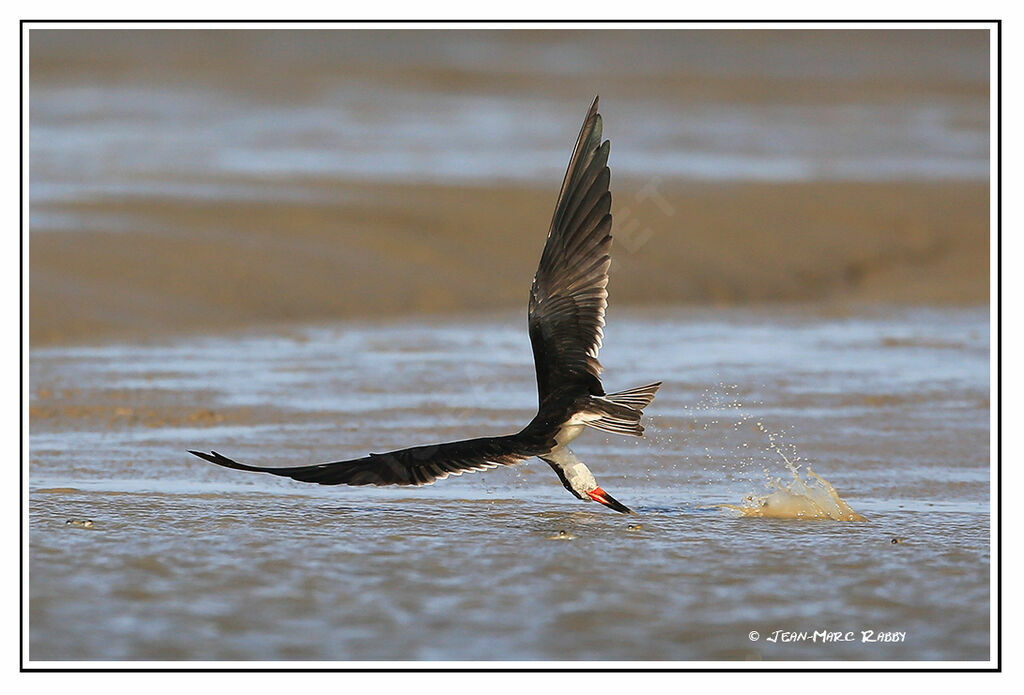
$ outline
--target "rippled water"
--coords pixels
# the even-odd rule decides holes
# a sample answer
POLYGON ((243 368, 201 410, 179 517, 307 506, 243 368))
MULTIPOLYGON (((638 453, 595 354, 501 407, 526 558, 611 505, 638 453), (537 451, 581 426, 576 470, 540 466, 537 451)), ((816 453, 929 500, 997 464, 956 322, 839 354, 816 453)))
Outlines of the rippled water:
POLYGON ((525 320, 519 315, 392 323, 354 323, 176 340, 161 344, 58 347, 31 351, 29 655, 34 660, 688 660, 765 659, 976 660, 989 658, 990 540, 989 320, 987 310, 871 309, 840 315, 796 307, 766 310, 612 312, 602 357, 610 390, 663 379, 644 441, 589 432, 573 446, 606 490, 640 514, 628 517, 570 497, 542 462, 460 477, 420 489, 324 488, 217 468, 186 455, 188 448, 213 448, 252 463, 302 464, 433 441, 511 431, 527 421, 536 401, 525 320), (786 472, 778 452, 828 479, 867 523, 742 518, 711 505, 737 502, 786 472), (853 642, 767 641, 776 630, 855 632, 853 642), (900 643, 863 642, 860 631, 905 632, 900 643), (92 529, 67 525, 69 519, 92 519, 92 529))

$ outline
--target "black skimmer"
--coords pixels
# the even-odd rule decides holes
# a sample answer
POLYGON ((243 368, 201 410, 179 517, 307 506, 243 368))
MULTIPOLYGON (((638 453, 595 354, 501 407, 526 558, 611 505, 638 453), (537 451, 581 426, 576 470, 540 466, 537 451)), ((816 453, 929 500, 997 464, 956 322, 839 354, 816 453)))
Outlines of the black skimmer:
POLYGON ((350 460, 294 467, 259 467, 237 462, 216 452, 189 452, 216 465, 239 470, 261 472, 322 485, 390 485, 421 486, 468 471, 479 471, 538 457, 550 465, 568 491, 581 500, 593 500, 621 513, 632 512, 601 488, 589 468, 574 455, 567 445, 589 427, 616 434, 642 436, 641 411, 652 401, 661 382, 607 395, 603 389, 598 354, 603 338, 611 244, 609 141, 601 142, 602 122, 596 98, 586 117, 569 162, 538 269, 531 288, 528 310, 529 333, 534 353, 539 399, 538 415, 519 433, 409 448, 350 460))

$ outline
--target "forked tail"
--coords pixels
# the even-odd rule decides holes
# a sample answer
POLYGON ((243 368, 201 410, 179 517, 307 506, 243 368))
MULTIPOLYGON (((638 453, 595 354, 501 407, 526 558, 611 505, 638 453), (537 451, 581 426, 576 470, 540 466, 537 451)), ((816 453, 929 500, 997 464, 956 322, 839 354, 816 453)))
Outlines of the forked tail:
POLYGON ((662 382, 651 384, 599 397, 591 397, 591 413, 599 415, 597 419, 585 421, 585 424, 596 429, 612 433, 636 436, 642 436, 644 431, 641 421, 643 409, 652 402, 662 382))

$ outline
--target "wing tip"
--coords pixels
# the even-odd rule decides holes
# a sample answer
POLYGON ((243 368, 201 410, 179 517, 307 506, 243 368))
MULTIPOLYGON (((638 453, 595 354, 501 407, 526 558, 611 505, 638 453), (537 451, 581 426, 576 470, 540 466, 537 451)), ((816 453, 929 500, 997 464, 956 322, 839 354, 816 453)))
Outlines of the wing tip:
POLYGON ((208 462, 225 467, 243 470, 249 470, 249 467, 247 467, 212 450, 208 453, 194 450, 186 450, 191 454, 208 462))

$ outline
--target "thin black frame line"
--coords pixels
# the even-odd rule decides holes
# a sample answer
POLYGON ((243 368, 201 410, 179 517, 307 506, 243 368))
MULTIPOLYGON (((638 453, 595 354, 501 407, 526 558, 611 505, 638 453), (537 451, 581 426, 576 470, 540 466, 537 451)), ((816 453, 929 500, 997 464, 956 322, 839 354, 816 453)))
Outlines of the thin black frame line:
POLYGON ((220 19, 216 20, 180 19, 112 19, 108 20, 98 19, 21 19, 19 23, 44 24, 68 23, 79 24, 273 24, 492 24, 708 24, 934 24, 984 24, 1001 23, 1002 19, 866 19, 802 19, 796 20, 762 19, 745 20, 731 19, 675 19, 671 20, 627 19, 601 19, 585 20, 563 19, 432 19, 418 20, 396 19, 339 19, 335 20, 319 19, 306 20, 298 19, 246 19, 242 20, 220 19))
MULTIPOLYGON (((902 667, 894 668, 810 667, 790 668, 572 668, 566 667, 540 668, 431 668, 421 667, 399 668, 311 668, 291 667, 187 668, 35 667, 25 665, 25 466, 18 466, 18 672, 202 672, 458 672, 851 672, 970 672, 1002 672, 1002 256, 1002 19, 722 19, 679 20, 675 19, 589 19, 582 24, 865 24, 993 24, 995 32, 996 64, 995 162, 996 336, 996 520, 999 530, 996 546, 997 559, 995 628, 996 636, 995 666, 974 668, 902 667)), ((243 24, 470 24, 535 24, 568 23, 581 24, 579 20, 547 19, 456 19, 452 20, 360 19, 344 20, 322 19, 255 19, 233 20, 183 19, 19 19, 18 24, 18 223, 20 232, 25 230, 25 35, 26 24, 207 24, 216 23, 243 24)), ((18 442, 19 462, 25 459, 25 233, 18 235, 18 442)))
POLYGON ((19 665, 24 666, 24 631, 26 626, 24 611, 24 498, 25 494, 24 435, 25 402, 24 391, 25 372, 24 367, 24 332, 25 328, 24 305, 25 256, 24 249, 25 230, 24 215, 25 192, 24 187, 24 96, 24 72, 25 62, 24 39, 25 30, 23 22, 19 27, 19 219, 19 409, 19 538, 19 665))
POLYGON ((1003 531, 1002 522, 1002 417, 1002 283, 1002 191, 1003 187, 1002 166, 1002 61, 1001 20, 996 23, 996 186, 996 316, 996 386, 997 390, 996 459, 996 517, 999 533, 996 544, 996 556, 998 560, 996 602, 997 670, 1001 673, 1003 648, 1002 631, 1002 579, 1003 575, 1002 546, 1003 531))
POLYGON ((866 673, 945 673, 968 672, 1001 672, 993 668, 977 668, 949 669, 936 667, 916 668, 903 667, 897 668, 869 667, 861 669, 849 667, 829 667, 807 668, 795 667, 773 668, 760 667, 739 669, 723 667, 665 668, 636 668, 616 667, 584 669, 565 667, 550 667, 503 668, 495 667, 471 668, 443 667, 431 668, 418 666, 407 668, 363 667, 343 668, 328 668, 324 667, 298 668, 272 667, 266 668, 220 667, 204 668, 190 667, 181 669, 148 667, 138 669, 114 667, 67 669, 54 667, 23 669, 23 672, 46 672, 50 673, 83 672, 112 673, 173 672, 220 673, 259 672, 374 673, 386 672, 395 673, 409 672, 418 673, 463 673, 467 672, 508 673, 578 673, 582 672, 613 673, 663 673, 670 672, 739 673, 750 672, 754 673, 835 672, 866 673))

